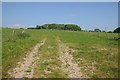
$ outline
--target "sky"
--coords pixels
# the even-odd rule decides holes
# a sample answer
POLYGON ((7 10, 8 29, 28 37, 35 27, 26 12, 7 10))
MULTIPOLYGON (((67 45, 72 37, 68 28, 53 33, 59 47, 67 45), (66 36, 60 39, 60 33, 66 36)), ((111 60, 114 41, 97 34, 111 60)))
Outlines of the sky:
POLYGON ((82 29, 87 30, 93 30, 96 28, 98 28, 102 30, 106 30, 105 29, 113 31, 116 28, 118 27, 118 3, 116 2, 3 2, 2 5, 2 23, 3 27, 32 27, 37 25, 41 25, 49 23, 67 24, 75 24, 79 25, 82 29))
POLYGON ((0 0, 3 2, 118 2, 120 0, 0 0))

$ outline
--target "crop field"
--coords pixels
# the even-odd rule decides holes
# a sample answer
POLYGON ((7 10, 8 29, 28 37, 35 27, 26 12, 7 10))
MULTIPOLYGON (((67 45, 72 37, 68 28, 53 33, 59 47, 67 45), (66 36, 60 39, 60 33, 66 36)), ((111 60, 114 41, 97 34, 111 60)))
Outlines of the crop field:
POLYGON ((95 32, 88 32, 76 31, 50 30, 25 29, 23 36, 23 29, 22 29, 3 28, 2 31, 2 77, 5 78, 118 78, 118 40, 115 40, 114 37, 118 37, 118 34, 114 33, 110 33, 100 32, 99 33, 95 32))

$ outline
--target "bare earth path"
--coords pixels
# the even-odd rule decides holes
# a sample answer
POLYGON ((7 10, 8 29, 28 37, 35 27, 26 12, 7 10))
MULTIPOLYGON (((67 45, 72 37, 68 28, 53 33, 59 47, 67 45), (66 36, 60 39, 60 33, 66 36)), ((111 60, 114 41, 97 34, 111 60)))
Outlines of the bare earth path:
POLYGON ((62 69, 63 71, 68 73, 68 78, 81 78, 82 77, 83 78, 84 77, 82 73, 81 74, 80 70, 82 68, 78 67, 78 64, 74 62, 73 61, 73 57, 70 53, 69 55, 70 51, 70 49, 65 45, 62 43, 61 42, 58 38, 59 48, 60 54, 59 58, 62 63, 62 69))
POLYGON ((9 75, 13 78, 21 78, 25 77, 32 78, 33 77, 34 69, 39 59, 39 56, 38 51, 41 46, 43 46, 46 40, 47 39, 43 39, 42 41, 35 46, 34 47, 31 51, 32 52, 27 53, 26 58, 25 56, 24 61, 18 62, 18 65, 15 67, 17 68, 15 68, 11 71, 8 72, 9 75))

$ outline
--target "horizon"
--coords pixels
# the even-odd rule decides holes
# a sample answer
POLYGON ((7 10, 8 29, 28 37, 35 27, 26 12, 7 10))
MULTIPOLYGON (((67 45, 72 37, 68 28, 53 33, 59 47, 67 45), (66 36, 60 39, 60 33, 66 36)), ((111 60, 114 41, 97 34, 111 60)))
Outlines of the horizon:
POLYGON ((112 31, 118 27, 118 2, 70 2, 72 3, 66 2, 3 2, 2 5, 3 20, 3 24, 2 27, 6 27, 21 28, 27 28, 27 27, 39 25, 56 23, 57 24, 75 24, 79 26, 83 30, 93 30, 96 28, 98 28, 103 31, 104 31, 106 27, 108 31, 112 31))

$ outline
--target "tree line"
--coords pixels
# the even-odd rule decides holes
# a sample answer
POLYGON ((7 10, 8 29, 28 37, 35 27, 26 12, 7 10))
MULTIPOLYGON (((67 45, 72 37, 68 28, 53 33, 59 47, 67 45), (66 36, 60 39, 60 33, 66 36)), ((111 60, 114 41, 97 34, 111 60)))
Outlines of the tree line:
POLYGON ((114 32, 115 33, 120 33, 120 27, 119 27, 115 29, 114 32))
POLYGON ((81 31, 81 29, 78 25, 72 24, 46 24, 42 25, 36 25, 36 27, 35 28, 33 27, 27 29, 44 29, 57 30, 66 30, 77 31, 81 31))
MULTIPOLYGON (((84 31, 80 28, 80 26, 73 24, 46 24, 42 25, 36 25, 36 27, 30 27, 26 29, 43 29, 56 30, 65 30, 78 31, 82 31, 80 30, 84 31)), ((113 31, 108 31, 108 33, 120 33, 120 27, 118 27, 112 32, 113 31)), ((89 30, 88 32, 105 32, 107 31, 102 31, 98 28, 97 28, 93 30, 89 30)))

